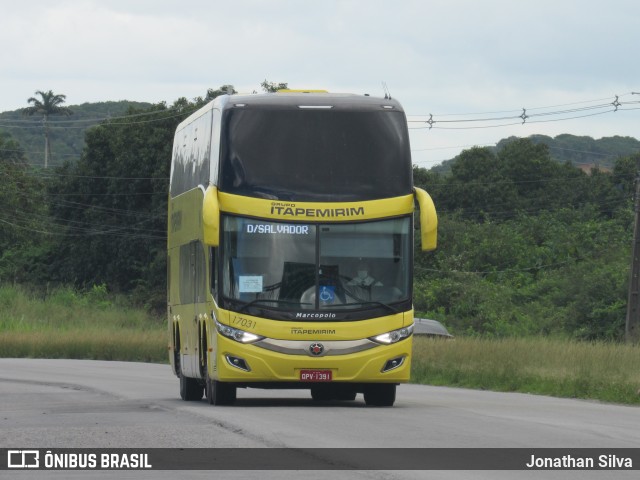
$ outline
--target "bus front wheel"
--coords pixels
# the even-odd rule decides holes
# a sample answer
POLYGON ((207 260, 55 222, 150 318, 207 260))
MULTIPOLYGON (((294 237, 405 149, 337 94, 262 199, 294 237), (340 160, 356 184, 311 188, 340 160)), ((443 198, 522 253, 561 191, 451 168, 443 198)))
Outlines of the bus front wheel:
POLYGON ((206 396, 209 404, 214 405, 230 405, 234 403, 236 399, 236 387, 227 383, 217 381, 212 379, 207 375, 206 382, 206 396))
POLYGON ((396 393, 396 384, 370 384, 365 386, 364 393, 364 398, 366 406, 372 406, 389 407, 394 405, 396 393))

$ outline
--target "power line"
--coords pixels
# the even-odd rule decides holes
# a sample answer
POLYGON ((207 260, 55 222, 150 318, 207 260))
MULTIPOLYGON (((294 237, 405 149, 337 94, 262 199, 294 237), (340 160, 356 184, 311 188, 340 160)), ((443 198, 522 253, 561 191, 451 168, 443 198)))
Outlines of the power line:
MULTIPOLYGON (((612 99, 610 97, 574 102, 538 107, 531 107, 526 110, 541 110, 553 108, 557 108, 575 105, 586 104, 590 104, 596 102, 601 102, 612 99)), ((465 113, 455 113, 433 114, 439 116, 463 116, 486 115, 513 113, 520 112, 522 109, 510 109, 512 110, 492 111, 465 113)), ((423 114, 419 115, 409 114, 406 116, 427 116, 423 114)), ((627 96, 632 94, 632 91, 619 96, 627 96)))
MULTIPOLYGON (((107 114, 107 115, 94 118, 83 118, 59 120, 49 118, 47 122, 50 125, 62 124, 85 123, 95 123, 99 122, 135 118, 146 116, 169 113, 175 112, 179 115, 186 114, 190 114, 197 110, 199 106, 186 107, 178 106, 180 107, 175 107, 153 110, 149 110, 137 113, 114 116, 107 114)), ((34 124, 36 123, 43 124, 42 117, 34 116, 30 119, 26 119, 22 120, 5 115, 5 117, 15 123, 34 124)), ((165 118, 173 118, 173 116, 169 117, 165 117, 158 120, 162 120, 165 118)))
MULTIPOLYGON (((45 169, 41 167, 29 165, 30 169, 26 169, 24 173, 42 178, 67 177, 72 178, 99 179, 132 180, 152 180, 169 181, 169 177, 133 177, 111 176, 100 176, 82 175, 70 174, 54 173, 49 170, 51 169, 45 169)), ((5 149, 0 149, 0 151, 21 152, 21 150, 5 149)), ((69 156, 77 156, 74 154, 65 154, 69 156)), ((42 152, 29 152, 32 153, 42 154, 42 152)))
POLYGON ((584 259, 580 257, 574 259, 542 265, 538 265, 530 267, 518 268, 500 270, 472 271, 474 270, 469 271, 453 269, 444 270, 427 268, 420 268, 421 271, 428 271, 437 273, 454 274, 480 274, 485 275, 503 273, 515 273, 546 269, 552 267, 564 265, 580 260, 584 259))
POLYGON ((575 171, 577 176, 571 177, 560 177, 540 178, 528 180, 515 180, 509 179, 489 181, 463 181, 427 182, 427 187, 442 186, 450 187, 453 186, 460 186, 464 187, 475 186, 498 185, 515 185, 541 183, 548 183, 557 182, 563 184, 574 181, 578 182, 588 180, 589 177, 576 167, 575 171))
POLYGON ((92 193, 49 193, 46 195, 57 197, 87 196, 134 196, 155 195, 159 192, 146 192, 124 193, 96 193, 90 192, 92 193))
MULTIPOLYGON (((535 113, 537 111, 576 105, 582 105, 597 102, 601 102, 608 99, 600 99, 568 103, 544 107, 532 107, 519 110, 508 110, 461 114, 444 114, 432 115, 408 115, 408 117, 430 117, 425 119, 408 120, 408 123, 427 123, 426 127, 409 127, 413 129, 430 129, 434 128, 447 129, 493 128, 528 123, 539 123, 543 120, 529 120, 538 117, 563 115, 586 111, 606 109, 605 111, 587 115, 583 115, 561 118, 553 121, 561 121, 614 112, 618 110, 634 110, 640 107, 628 108, 620 108, 626 105, 639 104, 640 101, 621 102, 618 95, 609 103, 599 103, 575 108, 546 111, 535 113), (435 126, 435 124, 472 123, 496 122, 506 120, 511 120, 515 122, 473 127, 447 127, 435 126), (468 116, 472 118, 453 119, 449 120, 443 117, 454 117, 457 116, 468 116), (495 116, 504 113, 509 115, 495 116)), ((82 122, 91 124, 112 125, 132 125, 162 121, 190 114, 200 107, 194 106, 190 108, 179 107, 114 117, 108 116, 96 119, 88 119, 50 120, 46 123, 52 128, 75 128, 84 129, 88 126, 63 126, 82 122), (123 122, 115 121, 174 112, 179 113, 158 118, 132 122, 128 121, 123 122)), ((11 128, 42 128, 44 123, 40 120, 33 121, 10 119, 11 123, 0 120, 0 127, 11 128)), ((629 93, 620 96, 631 95, 629 93)))
POLYGON ((431 151, 439 150, 456 149, 464 148, 481 147, 495 146, 497 143, 487 143, 485 144, 472 144, 452 146, 440 147, 435 147, 420 149, 411 149, 412 152, 431 151))
MULTIPOLYGON (((53 227, 58 227, 65 231, 55 231, 38 229, 28 223, 34 217, 49 218, 45 216, 29 214, 29 217, 8 217, 0 216, 0 222, 21 229, 36 233, 58 236, 73 237, 112 236, 149 239, 166 239, 166 232, 157 230, 150 230, 146 228, 136 228, 129 225, 124 226, 100 224, 92 224, 84 222, 69 221, 69 223, 85 224, 87 227, 51 222, 47 224, 53 227), (153 235, 153 231, 159 234, 160 235, 153 235), (97 227, 105 227, 101 229, 97 227)), ((150 220, 146 220, 135 225, 139 225, 150 220)))
POLYGON ((620 102, 618 95, 608 103, 600 103, 573 108, 566 108, 548 111, 536 112, 540 110, 582 104, 590 102, 575 102, 571 104, 558 105, 549 107, 522 108, 520 112, 515 110, 469 114, 470 118, 455 118, 451 119, 445 118, 455 116, 455 114, 430 115, 412 115, 409 117, 426 117, 422 119, 409 119, 408 124, 426 124, 419 127, 409 127, 413 130, 428 129, 463 129, 494 128, 529 123, 539 123, 553 121, 562 121, 615 112, 619 110, 631 110, 627 108, 620 108, 625 105, 638 104, 638 101, 620 102), (562 117, 549 120, 535 119, 550 116, 562 117), (490 123, 489 125, 479 125, 469 126, 470 123, 490 123), (494 116, 499 113, 510 113, 510 115, 494 116), (578 115, 573 114, 595 111, 594 113, 585 113, 578 115), (450 126, 458 123, 464 126, 450 126), (435 124, 444 124, 449 126, 441 126, 435 124), (510 120, 510 123, 503 123, 510 120))
MULTIPOLYGON (((10 152, 21 153, 29 155, 44 155, 44 151, 25 151, 21 149, 14 149, 0 148, 1 153, 2 152, 10 152)), ((79 157, 79 154, 71 153, 56 153, 56 156, 58 156, 79 157)))
MULTIPOLYGON (((159 122, 176 118, 187 116, 195 111, 199 106, 181 111, 175 109, 178 113, 170 115, 166 115, 160 118, 153 118, 145 120, 133 121, 118 121, 122 120, 171 112, 167 110, 154 111, 130 115, 132 116, 106 117, 99 119, 90 119, 84 120, 80 119, 74 120, 58 120, 60 121, 48 120, 47 124, 50 129, 80 129, 84 130, 93 126, 111 126, 134 125, 159 122), (76 125, 79 123, 87 123, 87 125, 76 125)), ((44 123, 41 119, 37 121, 17 120, 10 121, 0 119, 0 127, 6 128, 23 129, 40 129, 44 128, 44 123)))

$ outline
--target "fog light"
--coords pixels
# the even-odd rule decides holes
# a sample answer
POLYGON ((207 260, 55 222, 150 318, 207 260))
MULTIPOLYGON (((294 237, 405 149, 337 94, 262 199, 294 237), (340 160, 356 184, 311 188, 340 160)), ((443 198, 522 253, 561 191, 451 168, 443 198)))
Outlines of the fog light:
POLYGON ((404 362, 406 357, 403 356, 388 360, 381 371, 384 373, 398 368, 403 365, 404 362))
POLYGON ((232 356, 230 355, 226 355, 225 357, 227 361, 231 366, 247 372, 251 371, 250 367, 248 365, 245 360, 239 357, 232 356))

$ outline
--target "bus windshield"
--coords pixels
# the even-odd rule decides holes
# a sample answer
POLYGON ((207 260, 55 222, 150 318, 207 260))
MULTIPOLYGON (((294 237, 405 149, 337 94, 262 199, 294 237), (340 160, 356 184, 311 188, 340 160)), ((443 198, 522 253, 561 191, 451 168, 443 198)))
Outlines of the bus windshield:
POLYGON ((410 281, 411 245, 410 217, 360 223, 324 224, 296 224, 264 221, 225 215, 222 242, 223 258, 221 263, 222 295, 231 310, 242 311, 251 306, 259 307, 261 311, 271 312, 270 317, 278 318, 277 312, 288 312, 281 319, 309 318, 308 315, 289 315, 296 312, 322 312, 369 311, 383 307, 381 314, 389 314, 389 310, 394 311, 393 304, 409 301, 411 285, 410 281))
POLYGON ((232 108, 225 112, 222 135, 219 185, 220 191, 261 198, 306 201, 334 201, 338 198, 344 201, 388 198, 412 194, 412 174, 409 143, 406 119, 402 111, 378 111, 279 109, 247 108, 232 108))

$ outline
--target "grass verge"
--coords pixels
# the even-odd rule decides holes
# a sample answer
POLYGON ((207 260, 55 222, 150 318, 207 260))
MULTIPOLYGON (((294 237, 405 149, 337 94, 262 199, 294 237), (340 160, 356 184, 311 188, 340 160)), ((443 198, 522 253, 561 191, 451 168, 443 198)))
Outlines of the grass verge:
POLYGON ((68 288, 59 288, 50 292, 30 291, 15 286, 0 286, 0 357, 69 358, 154 362, 163 363, 168 361, 166 320, 127 305, 124 299, 113 299, 108 296, 104 287, 95 287, 87 293, 80 294, 68 288))
POLYGON ((640 404, 640 346, 611 343, 591 343, 538 337, 501 339, 459 338, 450 341, 417 337, 415 340, 411 382, 424 384, 539 394, 573 398, 592 399, 618 403, 640 404))

